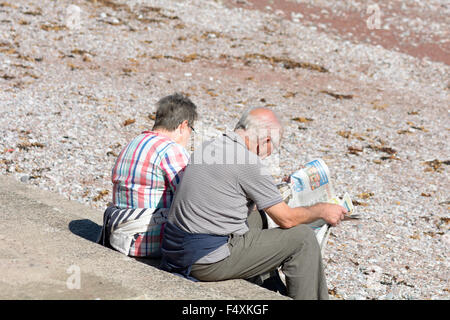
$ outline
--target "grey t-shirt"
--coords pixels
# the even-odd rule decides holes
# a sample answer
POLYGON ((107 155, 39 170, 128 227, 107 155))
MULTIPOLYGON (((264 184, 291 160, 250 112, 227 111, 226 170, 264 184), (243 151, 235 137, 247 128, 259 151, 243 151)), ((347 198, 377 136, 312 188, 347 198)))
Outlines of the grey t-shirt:
MULTIPOLYGON (((242 138, 233 132, 229 132, 212 141, 206 142, 192 154, 189 163, 185 169, 182 181, 175 194, 169 216, 169 221, 184 231, 191 233, 202 233, 218 235, 243 234, 248 231, 247 218, 251 208, 255 203, 258 209, 265 209, 281 202, 282 198, 271 176, 261 162, 258 156, 248 151, 242 138)), ((196 262, 198 263, 212 263, 223 259, 230 254, 226 244, 196 262)))

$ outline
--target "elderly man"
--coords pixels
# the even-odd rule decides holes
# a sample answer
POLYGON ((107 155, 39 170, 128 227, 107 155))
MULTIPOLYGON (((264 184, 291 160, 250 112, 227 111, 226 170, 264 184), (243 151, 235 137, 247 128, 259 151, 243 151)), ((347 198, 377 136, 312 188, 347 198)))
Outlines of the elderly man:
POLYGON ((254 108, 245 113, 236 126, 234 132, 227 133, 213 141, 203 144, 202 148, 194 151, 183 175, 183 180, 176 193, 170 212, 163 239, 161 268, 200 281, 214 281, 241 278, 246 279, 275 270, 281 265, 286 278, 287 294, 294 299, 328 299, 328 292, 322 266, 322 260, 319 245, 311 228, 305 225, 320 218, 335 226, 343 219, 346 209, 338 205, 322 203, 307 207, 291 208, 284 202, 271 176, 263 166, 260 160, 268 156, 279 145, 281 125, 276 115, 270 110, 265 108, 254 108), (261 217, 257 211, 252 211, 255 204, 259 210, 263 210, 281 227, 273 229, 262 229, 261 217))
POLYGON ((127 255, 138 257, 160 257, 160 247, 163 230, 173 196, 181 179, 181 175, 188 161, 189 156, 185 148, 188 143, 197 115, 196 106, 191 100, 180 94, 174 94, 163 98, 157 103, 155 123, 151 131, 145 131, 130 141, 120 153, 112 170, 113 194, 113 205, 105 211, 103 230, 99 242, 106 246, 111 247, 127 255))

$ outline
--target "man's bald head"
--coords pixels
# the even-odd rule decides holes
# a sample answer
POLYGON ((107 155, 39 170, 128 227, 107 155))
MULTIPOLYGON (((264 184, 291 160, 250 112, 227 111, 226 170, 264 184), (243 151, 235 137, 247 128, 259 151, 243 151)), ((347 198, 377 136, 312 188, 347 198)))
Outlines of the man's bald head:
POLYGON ((256 108, 251 108, 245 111, 236 125, 235 130, 241 129, 245 131, 249 131, 253 129, 265 129, 267 128, 272 129, 282 128, 278 117, 273 110, 263 107, 254 107, 256 108))
POLYGON ((282 127, 279 118, 273 110, 263 107, 257 107, 246 110, 238 122, 234 131, 238 133, 246 140, 249 150, 253 151, 262 157, 268 156, 272 151, 272 149, 267 143, 271 142, 275 148, 278 148, 280 143, 282 132, 282 127), (264 148, 263 152, 261 148, 264 148))

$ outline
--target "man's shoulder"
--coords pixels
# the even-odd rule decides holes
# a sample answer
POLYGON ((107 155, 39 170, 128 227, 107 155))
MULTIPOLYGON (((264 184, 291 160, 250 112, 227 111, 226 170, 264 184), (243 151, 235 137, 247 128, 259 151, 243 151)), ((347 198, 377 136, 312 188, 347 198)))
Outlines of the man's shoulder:
POLYGON ((226 165, 228 171, 232 170, 237 173, 243 170, 248 170, 249 166, 254 167, 257 171, 261 166, 261 159, 255 154, 249 151, 242 143, 232 139, 225 134, 204 142, 195 149, 191 156, 190 161, 190 165, 198 165, 202 166, 207 165, 226 165))

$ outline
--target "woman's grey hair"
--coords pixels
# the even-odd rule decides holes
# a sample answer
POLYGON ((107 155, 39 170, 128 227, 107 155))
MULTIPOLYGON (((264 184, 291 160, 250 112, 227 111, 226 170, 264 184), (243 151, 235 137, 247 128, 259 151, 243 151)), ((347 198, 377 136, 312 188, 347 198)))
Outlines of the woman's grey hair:
POLYGON ((177 93, 164 97, 157 102, 157 108, 155 122, 152 130, 159 129, 164 129, 170 131, 174 131, 183 121, 187 120, 189 125, 193 126, 195 120, 197 120, 198 115, 196 110, 197 108, 195 104, 187 97, 179 93, 177 93))

